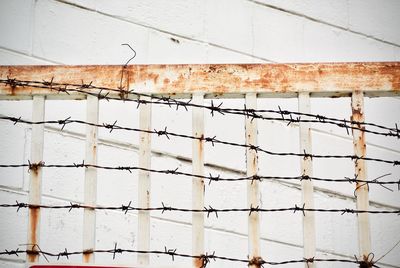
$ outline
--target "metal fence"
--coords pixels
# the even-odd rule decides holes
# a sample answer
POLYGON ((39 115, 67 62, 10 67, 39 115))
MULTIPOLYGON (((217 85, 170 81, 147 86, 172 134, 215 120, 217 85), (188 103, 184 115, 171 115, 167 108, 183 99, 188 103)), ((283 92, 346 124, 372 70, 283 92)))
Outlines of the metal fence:
POLYGON ((27 253, 27 263, 37 263, 40 255, 46 259, 53 257, 59 258, 79 254, 83 255, 82 263, 94 263, 94 254, 108 253, 114 255, 124 253, 138 253, 138 265, 149 265, 149 254, 166 254, 172 257, 185 257, 193 259, 193 267, 205 267, 211 261, 220 259, 246 264, 251 267, 292 263, 304 263, 305 267, 312 267, 318 262, 348 262, 360 267, 376 267, 371 248, 369 213, 400 214, 398 210, 369 210, 368 188, 375 183, 385 187, 392 185, 400 187, 400 181, 367 180, 365 161, 372 161, 398 166, 399 160, 366 157, 365 133, 400 138, 400 132, 397 125, 390 127, 364 121, 364 97, 398 96, 400 92, 400 62, 382 63, 326 63, 314 64, 160 65, 88 66, 0 66, 0 100, 33 99, 32 120, 3 115, 0 119, 18 124, 28 124, 32 125, 31 156, 29 162, 17 164, 1 163, 0 168, 26 167, 30 170, 29 203, 0 204, 4 208, 29 209, 28 246, 24 249, 10 249, 0 252, 1 255, 15 255, 27 253), (271 262, 262 258, 260 250, 260 213, 272 213, 279 211, 290 211, 303 214, 304 259, 271 262), (359 251, 355 259, 323 259, 315 257, 315 213, 357 213, 358 223, 359 251), (50 252, 42 250, 38 244, 39 239, 40 213, 41 209, 83 209, 83 252, 50 252), (248 212, 248 259, 221 256, 214 252, 204 252, 204 217, 214 216, 218 217, 218 213, 234 213, 239 211, 248 212), (81 124, 86 126, 86 157, 83 163, 57 164, 43 163, 44 124, 57 124, 63 127, 68 124, 81 124), (172 249, 150 249, 150 212, 156 210, 168 213, 175 211, 192 213, 192 254, 184 254, 172 249), (138 244, 136 249, 122 249, 117 246, 105 250, 96 248, 95 237, 96 209, 120 210, 126 212, 133 210, 138 212, 138 244), (84 203, 61 206, 50 206, 41 204, 42 168, 85 168, 84 203), (137 166, 101 166, 97 164, 97 128, 106 128, 111 132, 116 129, 139 132, 139 162, 137 166), (116 207, 104 207, 96 205, 97 169, 112 169, 124 172, 138 171, 138 208, 130 203, 116 207), (187 173, 174 169, 164 170, 151 167, 151 135, 165 136, 166 140, 171 136, 192 140, 192 173, 187 173), (162 204, 158 207, 150 207, 150 182, 152 173, 170 174, 192 178, 192 208, 169 207, 162 204), (243 177, 225 178, 217 174, 204 175, 204 143, 219 144, 246 148, 247 175, 243 177), (272 120, 299 124, 300 147, 298 152, 273 152, 257 145, 257 120, 272 120), (331 124, 344 129, 353 135, 354 155, 318 155, 312 153, 311 123, 331 124), (357 209, 322 209, 313 207, 313 181, 319 181, 354 183, 357 209), (260 193, 259 184, 264 180, 301 180, 302 203, 286 208, 260 208, 260 193), (236 181, 247 180, 247 208, 215 208, 204 204, 204 182, 217 183, 221 181, 236 181), (236 114, 245 117, 245 144, 204 136, 204 112, 224 114, 236 114), (151 115, 153 105, 162 105, 177 109, 192 108, 192 135, 170 132, 167 128, 158 130, 152 128, 151 115), (117 121, 112 124, 99 123, 99 100, 106 101, 111 99, 134 102, 139 111, 139 128, 131 128, 119 125, 117 121), (302 175, 293 177, 259 176, 258 171, 258 155, 262 153, 281 156, 296 156, 300 158, 302 175), (85 121, 66 118, 45 122, 45 101, 52 99, 81 99, 87 102, 87 116, 85 121), (354 161, 355 177, 341 179, 313 177, 312 162, 314 158, 347 158, 354 161), (350 120, 330 117, 311 113, 310 100, 314 97, 351 97, 352 113, 350 120), (298 111, 257 109, 257 98, 276 98, 298 98, 298 111), (245 98, 245 106, 241 109, 227 108, 213 100, 210 105, 204 105, 204 99, 245 98))

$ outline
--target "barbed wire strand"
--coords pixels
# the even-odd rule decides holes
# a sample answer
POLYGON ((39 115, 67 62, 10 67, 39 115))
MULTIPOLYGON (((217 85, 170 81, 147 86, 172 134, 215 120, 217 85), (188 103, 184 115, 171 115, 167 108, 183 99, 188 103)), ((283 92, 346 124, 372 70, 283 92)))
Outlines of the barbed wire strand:
MULTIPOLYGON (((61 84, 53 83, 53 78, 50 82, 42 81, 25 81, 7 78, 7 80, 0 80, 0 83, 4 83, 14 88, 18 86, 27 86, 47 88, 68 94, 68 91, 97 96, 101 99, 129 100, 129 93, 138 97, 136 101, 138 105, 151 103, 172 106, 176 105, 176 110, 181 106, 185 108, 190 107, 204 108, 210 110, 212 117, 214 113, 225 114, 237 114, 256 119, 285 121, 289 124, 301 122, 324 123, 336 125, 345 128, 349 135, 349 129, 355 129, 378 135, 400 137, 399 130, 396 123, 395 128, 391 128, 372 123, 360 122, 349 120, 332 118, 319 115, 294 112, 283 110, 263 110, 245 109, 221 108, 222 103, 215 106, 211 101, 211 106, 199 105, 175 100, 168 97, 159 97, 123 90, 122 85, 123 73, 119 89, 114 89, 95 86, 91 83, 78 85, 74 84, 61 84), (109 92, 101 95, 102 90, 119 92, 120 98, 113 98, 108 96, 109 92), (389 132, 381 132, 364 129, 364 126, 370 126, 386 130, 389 132), (257 113, 275 113, 281 115, 280 118, 262 116, 257 113), (94 88, 100 90, 97 94, 82 89, 94 88), (157 101, 140 100, 141 96, 148 96, 157 101), (313 117, 317 119, 301 119, 301 116, 313 117), (292 115, 299 116, 294 119, 292 115), (77 87, 72 89, 67 86, 77 87), (285 118, 286 114, 290 118, 285 118)), ((17 212, 22 208, 38 208, 67 209, 71 210, 76 208, 107 209, 127 211, 132 210, 156 210, 163 211, 199 212, 207 213, 207 217, 214 213, 218 218, 218 212, 247 212, 251 213, 258 212, 302 211, 304 215, 306 211, 323 212, 339 212, 343 215, 347 213, 369 213, 400 214, 400 210, 374 210, 332 209, 309 209, 296 206, 288 208, 265 209, 257 207, 243 208, 230 208, 216 209, 210 206, 203 209, 189 209, 166 206, 162 203, 162 207, 144 208, 131 207, 131 202, 127 205, 122 205, 118 207, 96 207, 77 204, 72 204, 64 206, 51 205, 37 205, 17 202, 14 204, 0 204, 0 207, 17 207, 17 212)), ((168 254, 174 261, 174 256, 197 258, 203 259, 203 268, 212 259, 218 259, 243 262, 249 265, 256 264, 262 266, 266 264, 274 265, 301 262, 331 261, 356 263, 363 267, 378 267, 371 261, 365 259, 361 261, 357 260, 335 259, 319 259, 315 258, 277 262, 268 262, 259 257, 251 260, 240 259, 217 256, 213 253, 197 256, 177 253, 175 249, 166 249, 162 251, 142 251, 119 249, 116 243, 113 250, 92 250, 98 253, 112 253, 114 259, 116 253, 130 252, 141 253, 168 254)), ((257 146, 241 144, 217 140, 215 137, 201 138, 207 142, 244 147, 274 155, 294 156, 322 158, 349 158, 356 161, 360 159, 375 161, 399 165, 399 161, 393 161, 376 158, 366 158, 355 156, 319 155, 291 153, 278 153, 265 150, 257 146)), ((64 252, 54 253, 42 251, 38 246, 38 250, 4 250, 0 255, 17 255, 21 253, 40 254, 59 258, 63 256, 67 257, 71 255, 83 254, 88 252, 68 252, 66 248, 64 252)), ((161 131, 146 131, 149 133, 156 134, 160 136, 164 135, 169 139, 168 135, 180 137, 200 139, 192 136, 169 132, 165 129, 161 131)), ((33 170, 43 167, 62 167, 59 165, 46 165, 42 162, 33 164, 29 162, 26 166, 33 170)), ((180 172, 176 170, 150 170, 156 172, 196 177, 196 175, 180 172)), ((88 123, 83 121, 69 119, 59 120, 53 123, 63 124, 62 129, 69 123, 88 123)), ((141 169, 137 167, 108 167, 89 165, 93 167, 111 169, 119 169, 131 171, 131 169, 141 169)), ((123 127, 117 126, 115 121, 113 125, 105 124, 97 127, 104 127, 112 130, 117 129, 134 130, 123 127)), ((255 176, 238 178, 235 180, 259 180, 273 177, 255 176)), ((322 179, 326 181, 336 181, 361 182, 356 178, 352 179, 346 178, 344 179, 322 179)), ((322 178, 315 178, 302 175, 295 177, 281 177, 287 179, 312 179, 317 180, 322 178)), ((399 184, 399 182, 379 182, 375 179, 370 181, 360 181, 364 183, 391 184, 399 184)), ((210 173, 210 177, 202 176, 202 178, 212 181, 226 180, 218 176, 213 177, 210 173)), ((3 118, 8 119, 16 123, 24 121, 19 118, 3 118)), ((18 165, 1 165, 1 167, 15 167, 18 165)), ((32 124, 52 122, 30 122, 32 124)), ((70 167, 80 167, 79 163, 70 167)), ((81 167, 90 167, 82 163, 81 167)), ((130 59, 124 66, 129 63, 130 59)))
POLYGON ((172 169, 164 169, 146 168, 138 166, 109 166, 94 164, 86 164, 83 160, 81 163, 63 164, 47 164, 42 161, 38 163, 34 163, 28 160, 28 163, 22 164, 0 164, 0 168, 28 168, 28 172, 37 170, 40 168, 94 168, 108 170, 126 171, 130 172, 137 170, 149 172, 153 173, 174 175, 207 180, 208 180, 210 185, 212 182, 229 182, 248 181, 255 182, 253 181, 274 180, 296 180, 301 181, 305 180, 316 181, 320 181, 342 183, 358 183, 364 185, 376 184, 390 191, 394 191, 386 186, 387 185, 397 185, 400 192, 400 180, 382 181, 377 181, 382 178, 391 175, 391 173, 384 174, 374 179, 366 180, 357 179, 357 175, 354 175, 354 178, 347 177, 341 178, 327 178, 310 176, 303 174, 299 176, 269 176, 257 175, 238 177, 227 178, 220 175, 214 175, 210 173, 208 176, 191 173, 187 172, 179 171, 178 168, 172 169))
POLYGON ((175 257, 195 259, 200 259, 202 263, 202 268, 205 268, 212 261, 220 260, 239 263, 247 264, 248 266, 253 265, 257 265, 260 267, 264 267, 264 265, 274 265, 272 266, 299 263, 305 263, 328 262, 351 263, 358 265, 358 267, 379 267, 373 259, 373 255, 372 253, 360 260, 354 255, 354 259, 324 258, 318 258, 314 257, 310 258, 296 259, 280 261, 269 261, 265 260, 261 257, 255 257, 251 259, 246 259, 216 255, 214 250, 212 254, 208 253, 198 255, 194 255, 178 252, 176 248, 168 248, 164 245, 164 250, 140 250, 119 248, 116 242, 113 248, 109 249, 99 249, 80 251, 70 251, 65 248, 64 251, 58 252, 52 252, 41 250, 37 244, 32 245, 32 249, 25 249, 5 250, 0 252, 0 255, 14 255, 18 257, 21 254, 42 255, 48 262, 48 258, 52 257, 58 260, 62 257, 69 259, 69 256, 86 254, 90 253, 111 254, 114 261, 118 253, 119 254, 129 253, 142 254, 146 254, 165 255, 170 256, 172 261, 175 261, 175 257))
POLYGON ((362 160, 379 162, 394 165, 392 166, 400 165, 400 160, 388 160, 380 158, 352 155, 331 155, 311 154, 304 151, 304 153, 288 152, 275 152, 264 149, 262 147, 249 144, 245 144, 217 139, 216 136, 212 137, 199 137, 167 131, 167 127, 162 130, 147 130, 143 129, 126 127, 117 125, 117 121, 111 124, 104 123, 102 124, 97 124, 88 122, 81 120, 72 119, 69 117, 65 119, 58 120, 36 121, 31 121, 23 119, 20 117, 0 116, 0 120, 7 120, 13 122, 14 124, 23 123, 32 125, 43 124, 57 124, 62 126, 61 131, 68 124, 74 123, 88 125, 108 129, 112 132, 114 130, 121 130, 139 132, 154 134, 160 136, 165 136, 168 140, 170 136, 196 140, 200 140, 211 143, 212 145, 216 144, 220 144, 237 147, 245 148, 270 155, 277 156, 294 156, 308 158, 323 158, 327 159, 332 158, 341 159, 362 160))
POLYGON ((289 122, 287 124, 303 122, 332 124, 345 129, 348 135, 350 130, 358 130, 373 134, 400 138, 400 131, 396 123, 394 128, 388 127, 374 123, 365 122, 361 122, 324 116, 316 114, 296 112, 283 110, 278 106, 279 110, 266 110, 248 109, 244 105, 244 109, 226 108, 221 107, 222 103, 215 105, 212 100, 210 105, 203 105, 182 101, 177 100, 170 97, 160 97, 149 94, 134 92, 134 90, 124 90, 122 86, 122 76, 119 88, 98 87, 91 83, 85 84, 82 79, 82 84, 62 83, 57 83, 53 81, 54 77, 49 81, 41 81, 19 80, 14 78, 0 79, 0 83, 16 88, 18 86, 24 87, 43 88, 53 90, 67 94, 74 92, 82 94, 96 96, 100 99, 131 101, 136 102, 138 107, 142 104, 153 104, 166 105, 170 107, 174 107, 178 110, 180 106, 185 108, 192 107, 203 108, 209 110, 212 116, 217 113, 222 115, 227 114, 233 114, 240 115, 257 119, 289 122), (260 113, 270 113, 279 114, 281 117, 269 117, 261 115, 260 113), (386 132, 377 131, 366 129, 364 126, 374 127, 380 129, 386 130, 386 132), (119 97, 108 96, 110 92, 118 93, 119 97), (100 91, 95 93, 85 90, 90 88, 100 91), (148 97, 152 100, 143 100, 139 97, 148 97), (301 116, 306 117, 311 117, 316 119, 302 119, 301 116), (138 99, 132 99, 128 97, 132 95, 138 99), (103 91, 107 91, 106 93, 102 94, 103 91))
POLYGON ((259 212, 264 213, 283 212, 290 211, 294 213, 301 212, 305 215, 305 212, 338 213, 342 215, 347 214, 360 214, 364 213, 373 214, 395 214, 400 215, 400 209, 394 210, 362 210, 346 208, 329 209, 323 208, 305 208, 305 204, 299 207, 296 203, 293 207, 279 208, 260 208, 259 206, 255 207, 250 206, 249 208, 215 208, 211 206, 205 207, 203 209, 183 208, 168 206, 162 202, 160 207, 136 207, 131 205, 133 201, 129 201, 127 205, 113 206, 93 206, 70 202, 68 205, 48 205, 40 204, 42 205, 19 202, 17 201, 13 204, 2 203, 0 207, 5 208, 17 208, 17 212, 19 212, 21 208, 42 209, 68 209, 69 212, 74 209, 81 209, 106 210, 114 210, 121 211, 125 213, 129 211, 160 211, 163 213, 167 211, 171 211, 195 213, 202 213, 207 214, 208 217, 213 214, 218 218, 218 213, 239 212, 245 212, 250 214, 259 212))

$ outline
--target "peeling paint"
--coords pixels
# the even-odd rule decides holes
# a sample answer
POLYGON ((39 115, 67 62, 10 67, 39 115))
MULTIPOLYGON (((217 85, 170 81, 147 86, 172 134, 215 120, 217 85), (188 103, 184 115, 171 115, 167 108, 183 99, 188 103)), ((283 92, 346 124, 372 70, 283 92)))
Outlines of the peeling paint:
MULTIPOLYGON (((286 94, 306 91, 327 96, 348 95, 353 91, 361 88, 367 94, 400 95, 400 62, 379 62, 377 63, 324 63, 302 64, 202 64, 180 65, 128 65, 121 70, 121 65, 55 66, 0 66, 0 79, 14 78, 22 80, 43 81, 52 81, 58 83, 82 84, 82 77, 87 84, 92 81, 95 86, 118 88, 122 85, 128 89, 134 89, 138 92, 157 94, 192 93, 200 91, 206 93, 221 94, 254 92, 263 93, 277 93, 286 94), (151 87, 142 86, 150 83, 151 87), (121 82, 121 71, 124 75, 121 82)), ((51 95, 59 94, 57 91, 30 87, 17 87, 13 89, 11 85, 1 84, 0 89, 0 95, 29 95, 33 93, 51 95)))

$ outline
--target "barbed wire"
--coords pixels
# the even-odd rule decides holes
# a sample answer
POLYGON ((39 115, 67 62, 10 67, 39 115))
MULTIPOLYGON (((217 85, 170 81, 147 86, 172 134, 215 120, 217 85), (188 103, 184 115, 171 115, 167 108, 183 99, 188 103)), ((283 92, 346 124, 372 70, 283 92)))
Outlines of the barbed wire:
POLYGON ((81 124, 103 128, 110 130, 110 134, 114 130, 122 130, 154 134, 158 136, 164 136, 169 140, 170 136, 202 141, 211 143, 212 145, 217 144, 222 144, 230 146, 245 148, 270 155, 277 156, 294 156, 308 158, 323 158, 327 159, 332 158, 341 159, 362 160, 379 162, 394 165, 392 166, 400 165, 400 160, 388 160, 380 158, 352 155, 331 155, 311 154, 304 151, 303 153, 289 152, 275 152, 267 150, 259 146, 228 141, 224 141, 216 138, 216 136, 210 137, 199 137, 183 134, 167 131, 167 126, 162 130, 150 130, 128 127, 117 125, 117 121, 111 124, 103 123, 104 124, 99 124, 88 122, 81 120, 72 119, 69 117, 65 119, 41 121, 31 121, 23 119, 20 117, 0 116, 0 120, 7 120, 13 122, 14 124, 23 123, 32 125, 45 124, 57 124, 62 126, 61 131, 68 124, 74 123, 81 124))
POLYGON ((178 252, 176 248, 168 248, 164 245, 164 250, 142 250, 118 248, 117 242, 112 249, 99 249, 80 251, 70 251, 65 248, 64 251, 58 252, 50 252, 42 250, 40 248, 37 244, 29 245, 27 246, 32 246, 32 249, 20 249, 18 248, 14 250, 7 249, 0 252, 0 256, 5 255, 14 255, 18 257, 20 256, 17 254, 27 254, 43 256, 48 262, 48 257, 52 257, 58 260, 63 257, 69 260, 69 256, 97 253, 95 254, 112 254, 113 261, 116 258, 117 254, 131 253, 140 254, 146 254, 165 255, 170 256, 172 261, 175 261, 175 257, 187 258, 200 260, 202 264, 201 268, 205 268, 212 261, 220 260, 239 263, 247 264, 248 266, 255 265, 259 267, 264 267, 264 265, 281 265, 297 263, 307 263, 328 262, 351 263, 358 265, 359 268, 370 267, 379 267, 374 260, 374 254, 371 253, 359 260, 354 254, 354 259, 324 258, 315 258, 317 257, 277 261, 269 261, 265 260, 261 257, 254 257, 251 259, 247 259, 221 256, 216 254, 214 250, 213 253, 206 253, 199 255, 194 255, 178 252))
POLYGON ((20 164, 0 164, 0 168, 22 168, 27 167, 29 171, 36 171, 40 168, 94 168, 108 170, 114 170, 131 172, 137 170, 149 172, 153 173, 174 175, 207 180, 208 180, 210 185, 212 182, 229 182, 248 181, 255 182, 253 181, 274 180, 294 180, 301 181, 305 180, 344 183, 358 183, 360 188, 363 185, 367 185, 369 190, 369 184, 376 184, 390 191, 394 191, 386 186, 387 185, 397 185, 400 192, 400 180, 382 181, 377 181, 382 178, 391 175, 391 173, 385 174, 373 179, 364 179, 366 180, 358 179, 358 175, 354 175, 354 178, 347 177, 341 178, 328 178, 309 176, 304 174, 297 176, 273 176, 257 175, 226 178, 228 177, 223 177, 219 174, 215 175, 209 173, 209 176, 180 171, 177 168, 173 169, 160 169, 148 168, 137 166, 109 166, 94 164, 88 164, 83 161, 81 163, 63 164, 47 164, 42 161, 35 164, 28 159, 28 163, 20 164))
MULTIPOLYGON (((188 107, 208 109, 213 117, 217 113, 222 115, 229 114, 241 115, 248 118, 275 121, 283 121, 289 124, 303 122, 329 124, 344 128, 349 136, 349 130, 356 130, 377 135, 400 138, 400 131, 397 124, 392 128, 374 123, 363 122, 329 117, 316 114, 295 112, 281 109, 278 105, 278 110, 266 109, 248 109, 245 104, 244 109, 226 108, 222 107, 222 103, 215 105, 212 100, 210 105, 202 105, 194 104, 189 101, 181 101, 167 97, 160 97, 124 89, 122 85, 123 75, 122 71, 119 88, 97 87, 92 82, 85 84, 82 79, 82 84, 56 83, 53 78, 49 81, 28 81, 9 78, 5 79, 0 79, 0 83, 11 86, 14 90, 17 86, 25 87, 25 86, 48 89, 67 94, 74 92, 98 97, 99 99, 112 100, 132 101, 137 103, 137 109, 140 105, 153 104, 165 105, 178 110, 181 105, 186 111, 188 107), (262 113, 278 114, 278 117, 266 116, 262 113), (365 128, 366 126, 384 130, 380 131, 365 128), (117 93, 118 97, 109 96, 111 92, 117 93), (97 93, 87 89, 97 89, 97 93), (140 99, 147 96, 150 100, 140 99), (133 95, 137 99, 131 99, 133 95)), ((305 205, 283 208, 262 208, 258 207, 242 208, 214 208, 210 206, 199 209, 182 208, 167 206, 163 203, 158 207, 133 207, 131 200, 127 205, 115 206, 89 206, 71 202, 69 205, 41 205, 17 202, 13 204, 0 204, 4 208, 17 208, 17 213, 21 208, 40 209, 84 209, 107 210, 119 210, 125 213, 129 211, 172 211, 198 213, 205 213, 208 217, 214 214, 218 219, 218 213, 233 212, 259 213, 266 212, 279 212, 290 211, 294 213, 299 212, 326 212, 348 214, 368 213, 373 214, 395 214, 400 215, 400 210, 356 210, 348 208, 330 209, 317 208, 309 209, 305 205)), ((38 245, 33 245, 31 250, 4 250, 0 255, 17 255, 21 253, 33 254, 57 258, 90 253, 106 253, 113 254, 113 260, 117 254, 130 253, 165 254, 171 256, 173 261, 175 256, 202 260, 203 268, 212 260, 223 260, 244 263, 248 265, 277 265, 293 263, 332 262, 343 262, 356 264, 360 267, 378 267, 373 260, 374 255, 372 253, 360 260, 356 259, 314 258, 291 260, 277 262, 265 261, 260 256, 249 260, 215 255, 215 251, 211 254, 194 255, 178 253, 176 249, 169 249, 150 251, 117 248, 117 243, 113 249, 103 250, 77 251, 69 252, 65 247, 65 251, 57 253, 42 251, 38 245)), ((117 120, 112 124, 95 124, 79 120, 66 119, 35 122, 15 117, 1 116, 1 120, 8 120, 14 123, 39 124, 58 124, 62 126, 61 131, 67 124, 74 123, 84 124, 114 130, 125 130, 150 133, 160 136, 170 136, 200 140, 213 144, 221 144, 245 148, 277 156, 295 156, 307 158, 347 158, 355 161, 360 160, 373 161, 396 165, 400 165, 400 161, 350 155, 321 155, 304 153, 284 152, 272 152, 251 144, 243 144, 220 140, 215 137, 198 137, 166 131, 167 127, 162 130, 146 130, 121 126, 117 125, 117 120)), ((29 171, 35 171, 42 167, 55 168, 98 168, 112 170, 142 170, 151 172, 186 176, 213 181, 261 181, 265 179, 292 180, 309 180, 335 182, 345 182, 365 184, 377 184, 390 190, 392 190, 384 186, 397 184, 400 191, 400 181, 377 181, 389 173, 372 180, 360 180, 356 177, 339 179, 313 177, 305 175, 288 177, 264 176, 252 176, 233 178, 223 178, 218 175, 203 176, 174 170, 164 170, 150 169, 134 166, 105 166, 86 164, 58 164, 48 165, 43 162, 35 163, 28 162, 28 164, 0 165, 0 167, 28 167, 29 171)), ((129 60, 123 68, 129 63, 129 60)))
POLYGON ((127 205, 113 206, 97 206, 85 205, 71 202, 67 205, 42 205, 26 203, 16 201, 15 204, 4 203, 0 205, 3 208, 17 208, 17 212, 19 212, 21 208, 40 209, 68 209, 69 212, 74 209, 112 210, 123 211, 125 214, 129 211, 160 211, 163 213, 167 211, 171 211, 195 213, 202 213, 207 214, 208 217, 213 214, 218 218, 218 213, 239 212, 245 212, 250 214, 259 212, 263 213, 282 212, 292 211, 293 213, 302 212, 305 217, 305 212, 337 213, 341 213, 341 215, 348 214, 360 214, 364 213, 373 214, 395 214, 400 215, 400 209, 394 210, 362 210, 346 208, 329 209, 321 208, 305 208, 305 203, 301 206, 294 205, 293 207, 279 208, 263 208, 250 206, 249 208, 215 208, 211 206, 205 207, 203 209, 183 208, 168 206, 162 202, 160 207, 136 207, 131 205, 133 201, 129 201, 127 205))
POLYGON ((0 83, 11 86, 14 90, 17 86, 25 87, 42 88, 54 90, 60 93, 70 94, 72 92, 88 95, 96 96, 100 99, 111 100, 119 100, 136 102, 138 107, 142 104, 152 104, 165 105, 171 107, 176 107, 177 111, 180 107, 184 107, 187 111, 187 107, 195 107, 209 110, 212 116, 217 113, 222 115, 227 114, 233 114, 240 115, 257 119, 288 122, 287 124, 303 122, 331 124, 341 128, 345 128, 348 135, 350 130, 357 130, 372 134, 400 138, 400 130, 396 123, 394 128, 381 125, 374 123, 364 122, 360 122, 352 120, 334 118, 316 114, 297 112, 286 110, 282 110, 278 105, 278 110, 266 109, 248 109, 244 104, 244 109, 226 108, 221 107, 223 102, 215 106, 212 100, 210 105, 202 105, 184 101, 177 100, 170 97, 160 97, 149 94, 135 92, 134 90, 125 90, 122 86, 122 79, 119 88, 102 87, 93 85, 92 82, 85 84, 82 79, 82 84, 64 83, 57 83, 53 81, 54 77, 49 81, 41 81, 21 80, 7 77, 7 79, 0 79, 0 83), (278 114, 280 117, 270 117, 261 115, 261 113, 269 113, 278 114), (386 132, 365 129, 365 126, 373 127, 384 130, 386 132), (118 97, 109 96, 110 92, 118 93, 118 97), (88 91, 89 88, 99 90, 96 93, 88 91), (140 97, 149 97, 151 100, 140 99, 140 97), (305 119, 300 117, 312 117, 313 119, 305 119), (135 98, 131 100, 130 95, 135 96, 135 98))

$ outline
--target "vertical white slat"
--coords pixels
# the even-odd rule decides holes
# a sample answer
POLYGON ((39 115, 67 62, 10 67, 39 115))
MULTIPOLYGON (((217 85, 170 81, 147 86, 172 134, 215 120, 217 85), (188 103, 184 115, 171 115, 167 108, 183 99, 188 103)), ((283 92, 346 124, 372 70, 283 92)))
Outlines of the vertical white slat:
MULTIPOLYGON (((192 255, 200 256, 200 255, 204 254, 204 213, 192 213, 192 255)), ((192 168, 193 174, 200 175, 204 175, 204 140, 193 140, 192 145, 192 168)), ((204 209, 204 179, 193 178, 192 187, 192 209, 204 209)), ((192 136, 200 138, 204 138, 204 109, 193 107, 192 114, 192 136)), ((192 104, 203 105, 204 101, 204 96, 200 93, 195 93, 192 97, 192 104)), ((193 267, 199 268, 202 267, 202 259, 193 259, 193 267)))
MULTIPOLYGON (((37 164, 43 161, 44 129, 44 124, 38 124, 36 125, 32 125, 31 148, 31 156, 30 158, 31 164, 37 164)), ((30 208, 29 211, 28 227, 27 250, 37 250, 39 249, 33 245, 39 244, 40 238, 40 208, 30 208)), ((41 205, 42 180, 42 167, 38 167, 30 170, 29 195, 29 203, 35 205, 41 205)), ((33 96, 33 100, 32 121, 44 121, 45 111, 45 96, 33 96)), ((27 262, 38 262, 39 258, 39 254, 27 254, 27 262)))
MULTIPOLYGON (((85 253, 83 255, 83 263, 94 263, 95 257, 92 252, 95 248, 96 222, 96 212, 94 209, 86 208, 84 209, 83 224, 83 249, 85 253)), ((96 206, 97 194, 97 168, 85 168, 84 197, 84 204, 88 206, 96 206)), ((86 125, 86 138, 85 161, 86 164, 90 164, 97 165, 98 137, 98 127, 86 125)), ((86 121, 91 123, 98 124, 99 116, 99 101, 97 97, 89 95, 88 94, 86 103, 87 113, 86 121)))
MULTIPOLYGON (((309 259, 315 257, 316 250, 315 217, 314 212, 304 212, 303 223, 303 230, 304 258, 309 259)), ((301 153, 305 152, 308 154, 312 154, 311 125, 309 122, 299 122, 300 150, 301 153)), ((313 183, 311 180, 301 180, 302 198, 302 202, 305 208, 312 209, 314 208, 313 183)), ((306 92, 301 92, 298 97, 298 105, 300 113, 311 113, 310 104, 310 95, 306 92)), ((303 175, 311 177, 313 176, 312 158, 308 157, 306 158, 301 158, 301 170, 303 175)), ((305 267, 308 268, 316 267, 316 263, 305 263, 305 267)))
MULTIPOLYGON (((358 221, 358 236, 360 257, 367 257, 371 250, 370 226, 368 213, 360 213, 357 215, 358 221)), ((354 91, 352 94, 351 107, 352 105, 352 121, 364 122, 364 95, 362 91, 354 91)), ((357 183, 355 192, 356 196, 356 204, 358 210, 369 210, 369 205, 368 186, 364 183, 357 183)), ((366 153, 365 132, 360 130, 353 129, 353 142, 355 155, 359 157, 365 157, 366 153)), ((355 174, 358 180, 366 180, 367 172, 365 162, 364 160, 357 160, 355 163, 355 174)), ((365 128, 361 125, 357 124, 353 124, 354 127, 365 128)))
MULTIPOLYGON (((146 251, 150 250, 150 211, 138 211, 138 250, 146 251)), ((150 172, 141 170, 139 171, 138 186, 138 201, 139 207, 150 207, 150 199, 151 183, 150 172)), ((139 167, 151 169, 151 134, 141 132, 139 136, 139 167)), ((141 104, 139 114, 139 128, 145 130, 151 130, 151 120, 152 112, 151 114, 152 107, 150 103, 148 104, 141 104)), ((149 265, 149 254, 143 254, 138 254, 138 261, 139 265, 149 265)), ((150 101, 150 97, 142 97, 142 99, 150 101)))
MULTIPOLYGON (((260 257, 260 219, 259 212, 252 212, 248 217, 248 251, 250 260, 260 257)), ((259 180, 247 181, 247 203, 248 207, 257 208, 260 204, 259 180)), ((250 117, 246 117, 245 122, 245 135, 246 145, 252 145, 257 146, 257 120, 250 117)), ((246 160, 247 176, 252 176, 257 175, 258 169, 258 160, 257 151, 253 149, 247 148, 246 151, 246 160)), ((246 105, 247 109, 257 109, 257 97, 256 93, 247 93, 245 97, 246 105)), ((250 265, 249 267, 255 268, 255 267, 259 268, 259 265, 250 265)))

